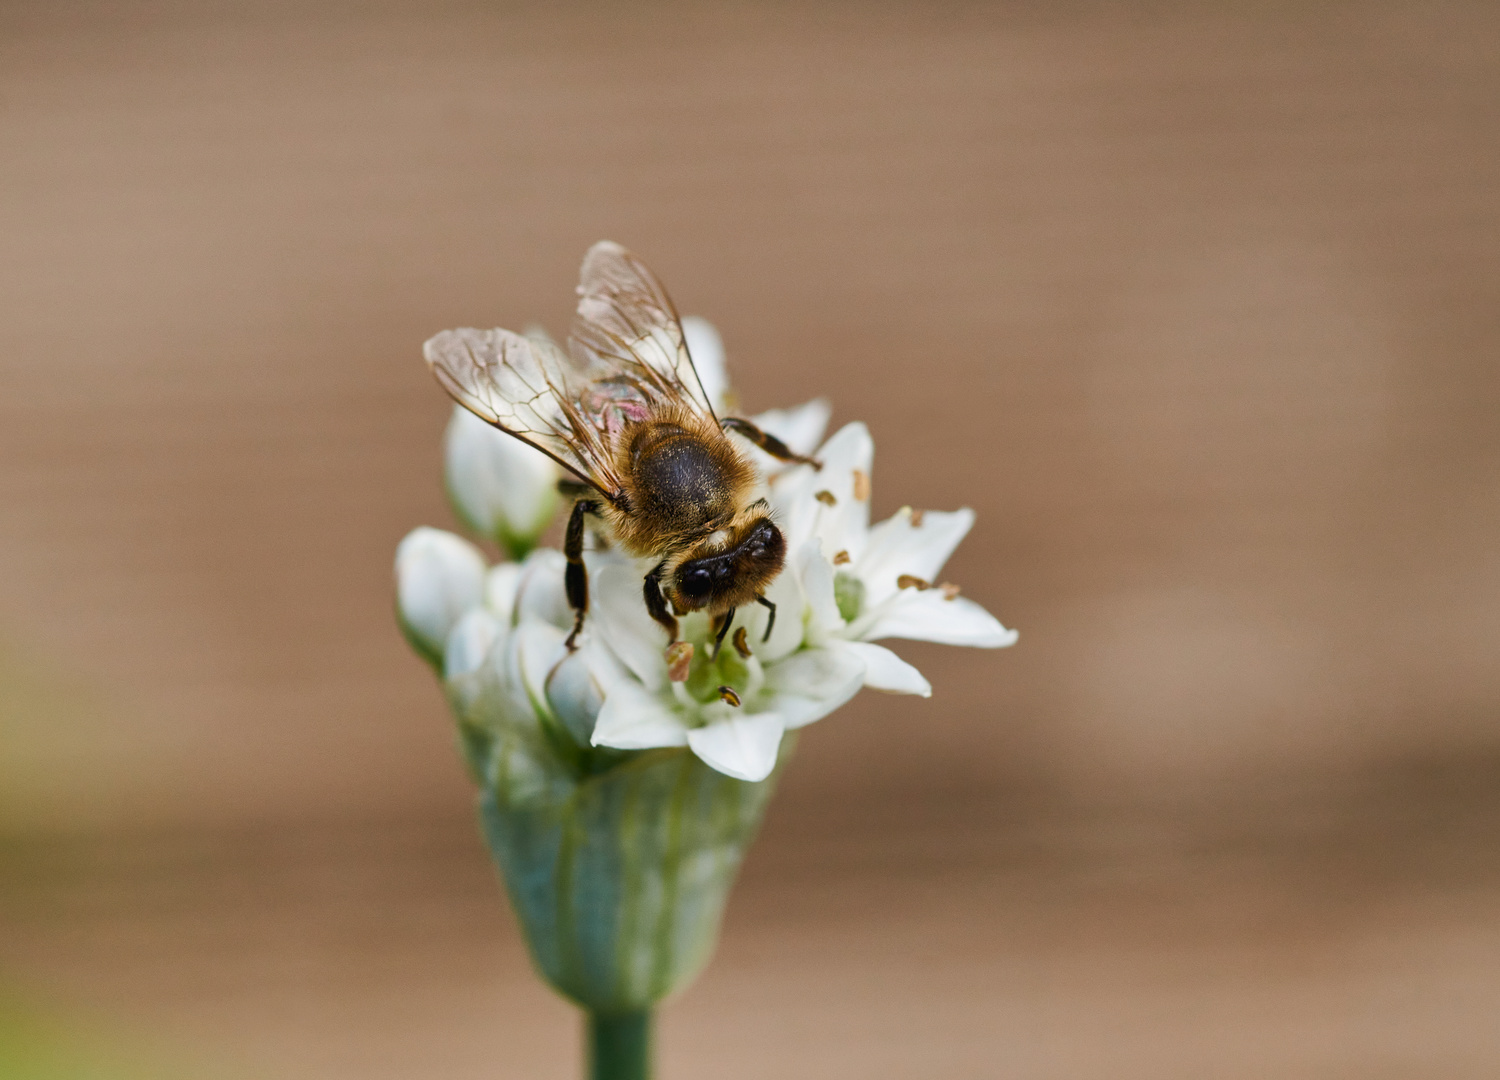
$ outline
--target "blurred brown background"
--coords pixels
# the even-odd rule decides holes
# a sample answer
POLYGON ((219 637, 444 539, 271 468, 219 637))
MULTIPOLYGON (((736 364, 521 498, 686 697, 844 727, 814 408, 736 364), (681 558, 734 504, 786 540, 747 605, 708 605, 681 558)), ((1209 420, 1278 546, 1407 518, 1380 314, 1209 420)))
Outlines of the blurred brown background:
POLYGON ((808 732, 730 911, 719 960, 663 1020, 664 1077, 1490 1077, 1500 1070, 1500 142, 1500 16, 1493 4, 393 4, 0 4, 0 993, 33 1045, 100 1045, 184 1074, 308 1078, 573 1076, 573 1014, 534 980, 478 841, 439 691, 394 630, 390 578, 393 545, 415 524, 451 525, 438 480, 446 401, 420 363, 421 340, 449 325, 565 326, 579 257, 596 238, 624 241, 657 268, 683 309, 715 320, 750 409, 826 396, 877 438, 876 508, 974 506, 980 522, 947 574, 1023 636, 1000 654, 897 645, 936 685, 931 702, 866 695, 808 732))

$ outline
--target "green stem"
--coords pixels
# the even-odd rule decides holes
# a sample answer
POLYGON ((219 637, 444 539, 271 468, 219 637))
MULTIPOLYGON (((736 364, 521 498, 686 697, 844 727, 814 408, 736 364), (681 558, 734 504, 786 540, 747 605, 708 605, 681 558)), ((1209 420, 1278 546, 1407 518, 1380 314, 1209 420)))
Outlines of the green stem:
POLYGON ((642 1011, 611 1014, 590 1013, 588 1017, 588 1036, 591 1080, 651 1080, 651 1014, 647 1009, 642 1011))

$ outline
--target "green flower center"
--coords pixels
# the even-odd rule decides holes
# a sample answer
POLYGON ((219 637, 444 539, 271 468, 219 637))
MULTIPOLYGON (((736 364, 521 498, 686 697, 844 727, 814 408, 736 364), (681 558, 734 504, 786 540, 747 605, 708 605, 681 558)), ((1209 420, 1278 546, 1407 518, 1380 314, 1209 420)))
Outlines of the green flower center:
POLYGON ((743 693, 749 681, 749 668, 732 643, 732 629, 730 635, 725 638, 717 656, 710 658, 711 642, 695 643, 695 652, 685 688, 694 699, 705 704, 720 700, 718 689, 721 685, 727 685, 743 693))
POLYGON ((834 586, 836 605, 845 622, 852 622, 861 614, 865 593, 865 586, 859 578, 845 571, 840 571, 835 575, 834 586))

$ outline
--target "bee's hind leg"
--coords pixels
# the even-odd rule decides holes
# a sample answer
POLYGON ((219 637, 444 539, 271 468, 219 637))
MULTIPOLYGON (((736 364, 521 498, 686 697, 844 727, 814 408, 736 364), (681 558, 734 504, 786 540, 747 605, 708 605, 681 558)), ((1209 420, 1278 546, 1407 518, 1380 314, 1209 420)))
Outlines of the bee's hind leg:
POLYGON ((813 458, 795 453, 778 438, 763 431, 750 421, 735 417, 729 417, 721 420, 721 426, 726 430, 732 431, 746 438, 767 453, 781 461, 810 465, 816 470, 821 470, 822 463, 813 458))
POLYGON ((769 610, 769 615, 767 627, 763 637, 763 642, 769 641, 776 618, 776 613, 777 609, 776 604, 763 595, 756 598, 756 602, 769 610))
POLYGON ((584 517, 588 514, 599 514, 599 504, 594 500, 582 499, 574 503, 565 532, 564 552, 567 562, 565 573, 565 591, 568 602, 575 612, 574 626, 566 641, 566 646, 570 652, 575 648, 576 639, 582 628, 588 605, 588 585, 586 569, 583 560, 584 517))

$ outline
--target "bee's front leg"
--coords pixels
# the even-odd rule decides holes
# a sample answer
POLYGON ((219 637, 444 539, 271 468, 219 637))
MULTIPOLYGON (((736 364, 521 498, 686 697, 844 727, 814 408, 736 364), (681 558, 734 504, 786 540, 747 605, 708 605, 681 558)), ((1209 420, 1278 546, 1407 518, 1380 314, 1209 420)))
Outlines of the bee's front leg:
POLYGON ((565 533, 564 552, 567 562, 565 573, 565 591, 568 602, 575 612, 575 624, 566 641, 566 646, 570 652, 575 648, 575 641, 582 628, 588 605, 588 585, 586 569, 582 559, 585 514, 599 514, 600 506, 595 500, 581 499, 574 504, 565 533))
POLYGON ((731 608, 719 617, 714 640, 713 656, 717 656, 724 640, 734 620, 736 609, 731 608))
POLYGON ((661 563, 647 574, 644 580, 644 596, 646 608, 653 619, 666 629, 669 635, 669 644, 678 642, 679 623, 669 609, 660 587, 661 576, 665 563, 661 563))
POLYGON ((670 641, 664 652, 669 679, 674 682, 683 682, 688 678, 694 653, 693 643, 679 641, 679 625, 668 606, 660 585, 664 563, 654 568, 644 579, 643 591, 646 607, 652 618, 668 631, 670 641))
POLYGON ((757 603, 767 608, 770 614, 769 615, 767 626, 763 638, 763 642, 768 642, 775 624, 777 609, 776 604, 768 599, 763 595, 756 597, 757 603))

